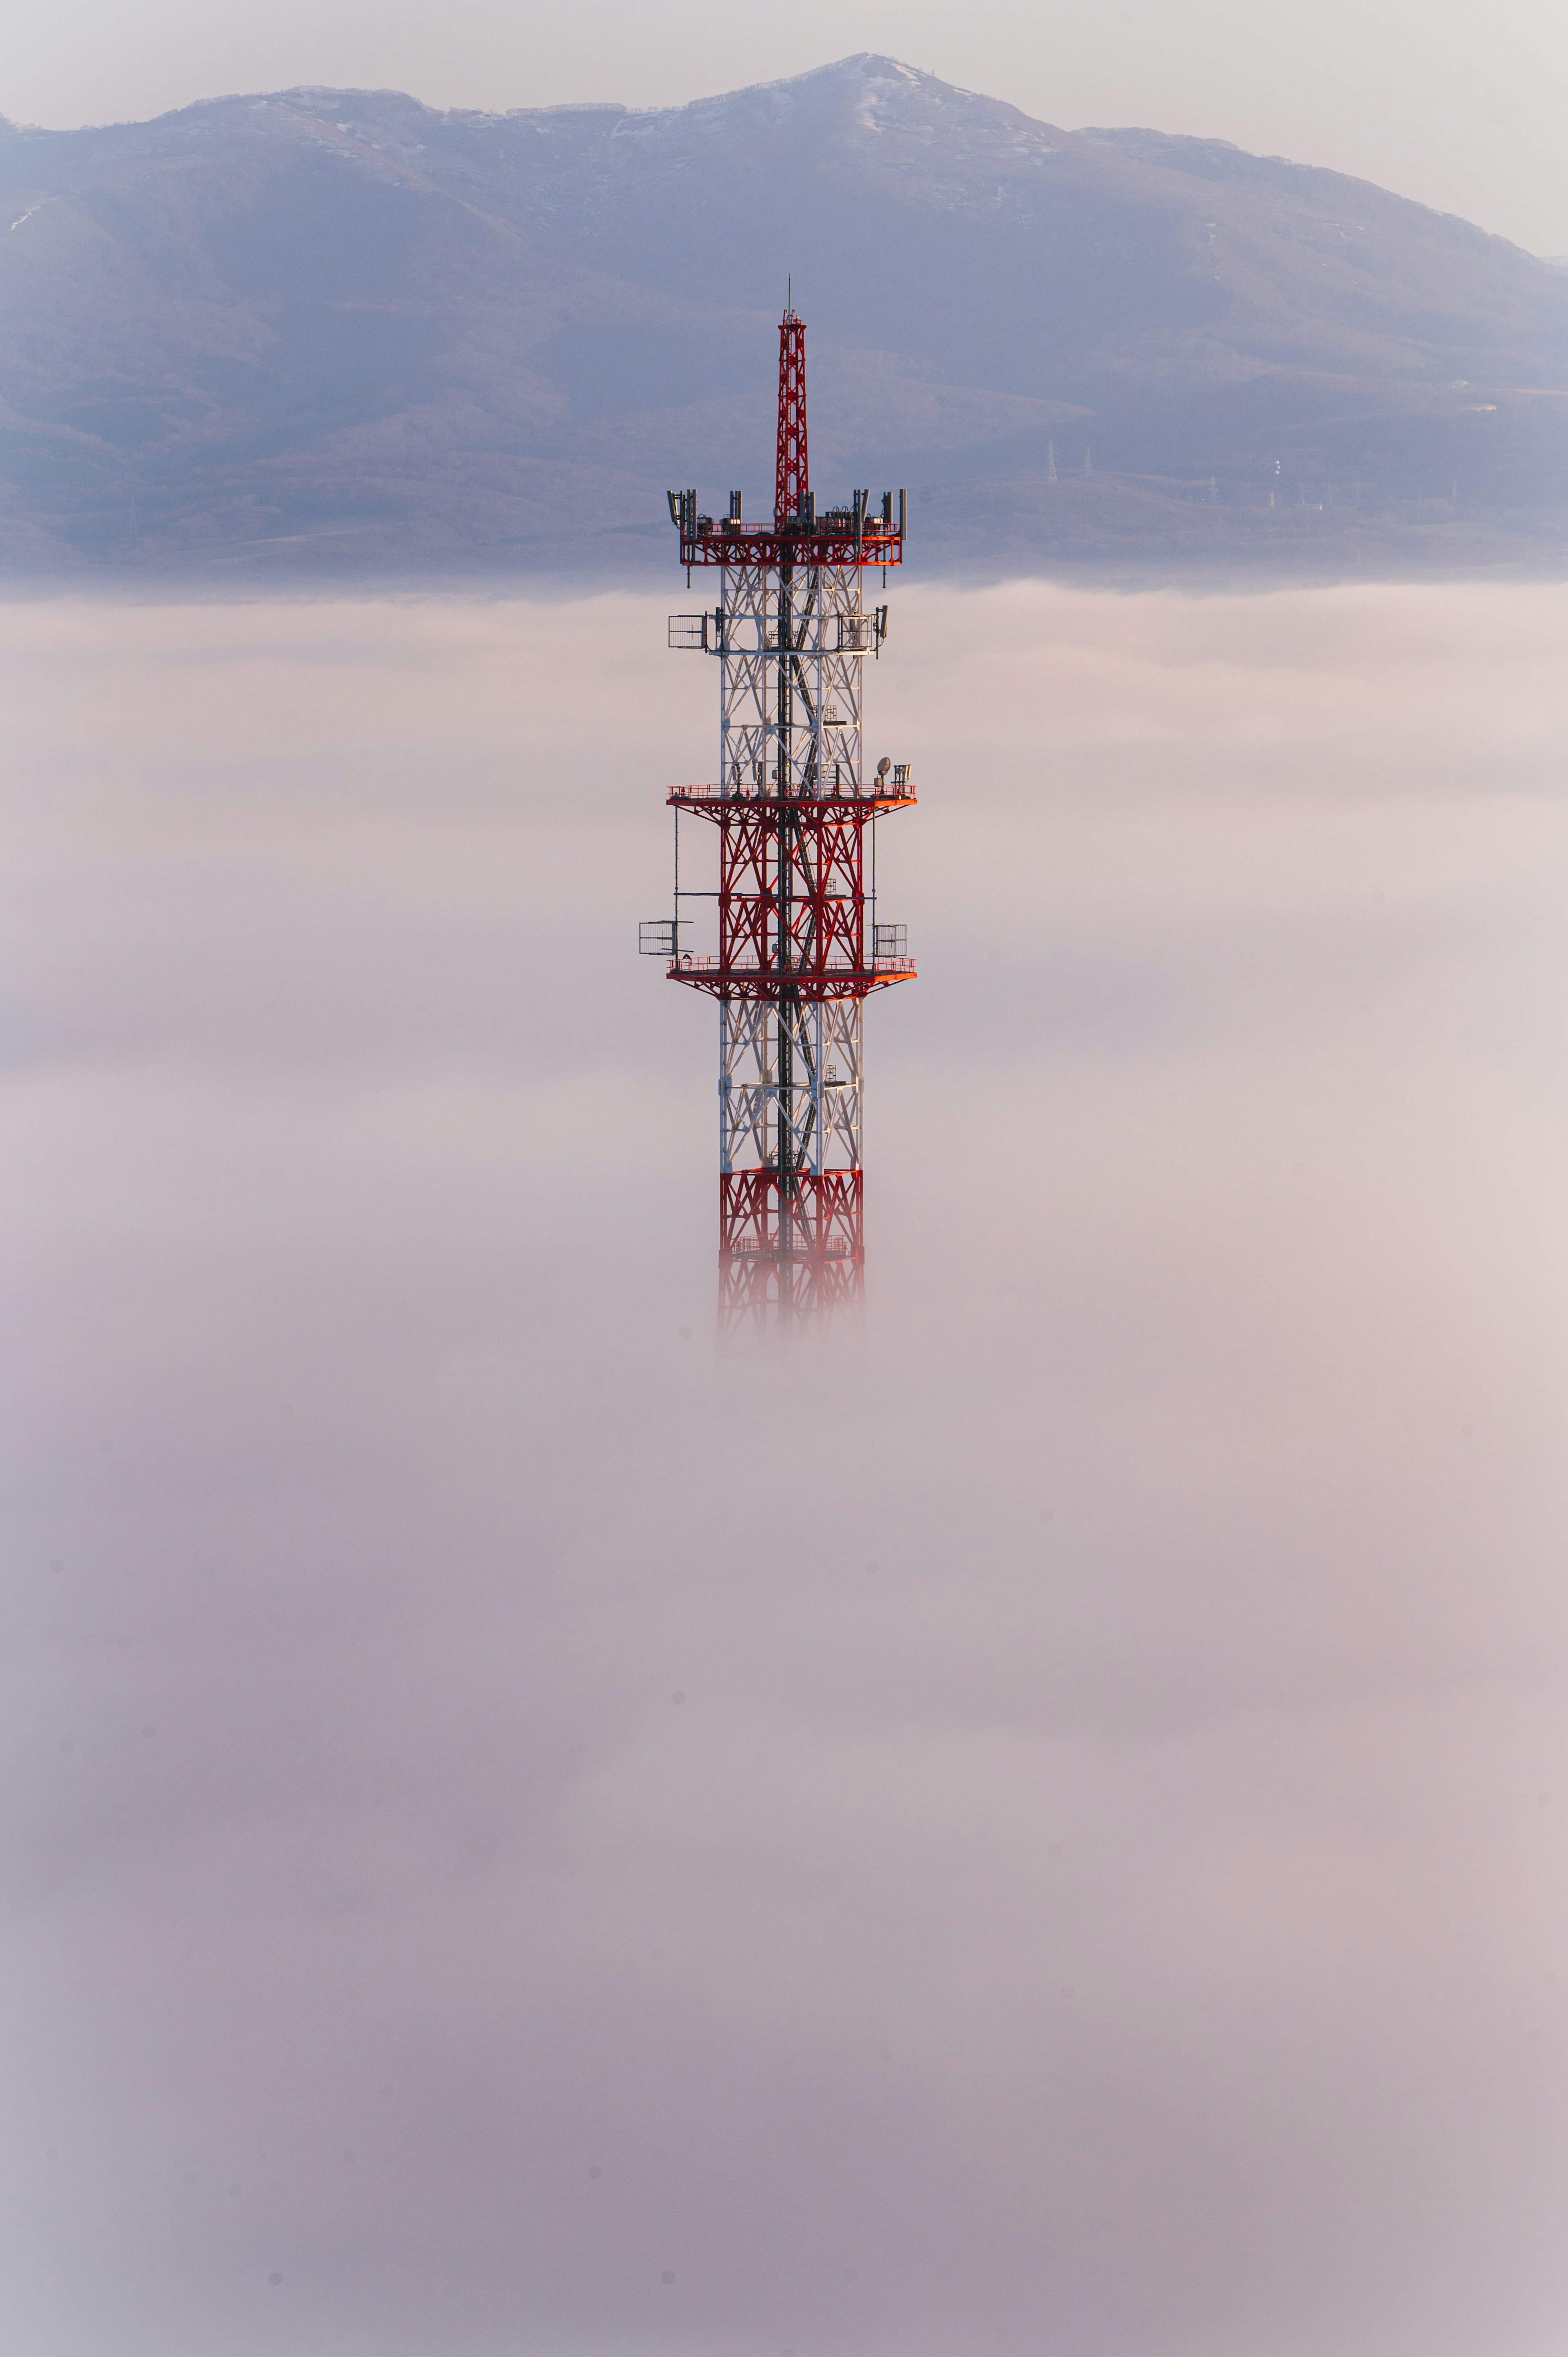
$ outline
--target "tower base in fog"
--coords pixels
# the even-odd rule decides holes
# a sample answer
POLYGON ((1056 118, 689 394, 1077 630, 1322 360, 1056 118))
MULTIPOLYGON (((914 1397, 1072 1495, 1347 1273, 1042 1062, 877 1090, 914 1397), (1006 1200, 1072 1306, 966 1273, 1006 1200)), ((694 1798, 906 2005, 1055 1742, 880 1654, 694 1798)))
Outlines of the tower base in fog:
POLYGON ((719 1340, 858 1310, 864 1300, 863 1175, 859 1169, 792 1174, 786 1192, 776 1172, 752 1169, 720 1177, 719 1340))

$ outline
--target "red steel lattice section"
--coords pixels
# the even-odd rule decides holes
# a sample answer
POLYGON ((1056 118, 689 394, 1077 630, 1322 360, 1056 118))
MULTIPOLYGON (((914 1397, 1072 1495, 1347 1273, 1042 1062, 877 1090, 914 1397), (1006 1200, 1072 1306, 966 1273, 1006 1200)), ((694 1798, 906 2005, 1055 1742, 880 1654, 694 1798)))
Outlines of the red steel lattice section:
POLYGON ((786 1194, 775 1171, 753 1170, 720 1176, 720 1331, 727 1338, 749 1326, 760 1329, 825 1316, 857 1300, 864 1278, 864 1174, 858 1170, 796 1175, 786 1194))
POLYGON ((805 513, 809 485, 805 371, 805 322, 789 309, 780 324, 775 525, 778 531, 805 513))
POLYGON ((721 836, 718 901, 720 949, 717 957, 677 956, 668 968, 671 978, 717 996, 772 999, 785 987, 802 999, 862 998, 914 974, 912 959, 875 953, 865 883, 865 829, 879 813, 915 805, 915 792, 902 777, 886 791, 855 798, 783 799, 738 793, 727 796, 701 789, 676 789, 669 802, 716 822, 721 836))

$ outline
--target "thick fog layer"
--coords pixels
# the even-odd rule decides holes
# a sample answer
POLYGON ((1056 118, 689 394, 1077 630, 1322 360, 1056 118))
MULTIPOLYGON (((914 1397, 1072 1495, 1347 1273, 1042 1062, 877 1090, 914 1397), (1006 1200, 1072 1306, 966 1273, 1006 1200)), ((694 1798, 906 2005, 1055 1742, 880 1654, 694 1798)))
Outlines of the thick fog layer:
POLYGON ((664 600, 7 609, 5 1320, 10 1338, 3 2328, 17 2357, 1552 2357, 1568 2320, 1563 1483, 1568 1186, 1564 592, 1499 588, 1113 599, 1030 587, 969 596, 900 590, 871 694, 870 749, 915 761, 923 803, 881 833, 882 914, 907 920, 922 978, 869 1008, 868 1315, 864 1339, 757 1358, 714 1354, 715 1016, 635 958, 636 920, 668 909, 668 783, 714 772, 713 667, 662 649, 664 600))

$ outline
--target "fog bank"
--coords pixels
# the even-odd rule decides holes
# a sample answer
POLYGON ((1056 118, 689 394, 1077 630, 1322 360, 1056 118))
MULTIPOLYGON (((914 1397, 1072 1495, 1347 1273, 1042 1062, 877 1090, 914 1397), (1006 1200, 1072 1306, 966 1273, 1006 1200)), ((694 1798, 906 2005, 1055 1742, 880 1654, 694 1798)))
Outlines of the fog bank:
POLYGON ((1548 2357, 1565 2323, 1564 1498, 1565 591, 1490 587, 1118 599, 1030 586, 965 595, 901 589, 870 694, 869 750, 914 760, 922 800, 879 844, 885 914, 908 920, 921 980, 870 1006, 865 1334, 759 1359, 714 1355, 714 1018, 635 957, 636 922, 668 900, 668 783, 714 773, 714 673, 662 647, 666 598, 153 608, 67 600, 7 610, 6 1318, 9 1331, 7 2079, 3 2341, 34 2357, 439 2357, 709 2350, 723 2357, 1548 2357))

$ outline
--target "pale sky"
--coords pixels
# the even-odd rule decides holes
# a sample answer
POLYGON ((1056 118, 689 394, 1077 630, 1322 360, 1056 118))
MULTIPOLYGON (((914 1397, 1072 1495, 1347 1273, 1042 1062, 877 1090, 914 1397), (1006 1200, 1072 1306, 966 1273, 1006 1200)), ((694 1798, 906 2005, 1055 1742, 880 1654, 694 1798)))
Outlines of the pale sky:
POLYGON ((1134 124, 1212 137, 1359 175, 1550 254, 1568 252, 1568 175, 1562 131, 1568 13, 1550 0, 1503 0, 1483 10, 1451 0, 1284 0, 1264 8, 1254 0, 1114 0, 1096 8, 1025 7, 990 0, 800 0, 786 11, 742 9, 728 0, 673 0, 657 9, 622 0, 586 0, 570 9, 472 0, 273 0, 266 9, 216 8, 209 0, 63 0, 11 18, 0 75, 0 113, 49 126, 139 118, 216 94, 309 83, 402 89, 435 105, 488 109, 608 100, 658 106, 806 70, 862 48, 884 51, 1064 126, 1134 124))

